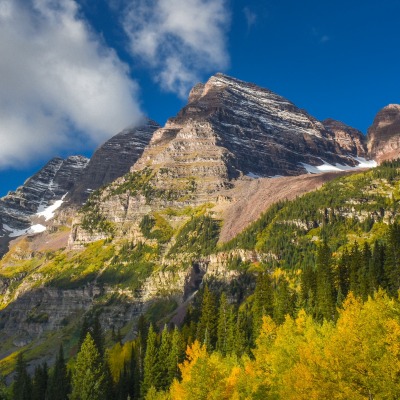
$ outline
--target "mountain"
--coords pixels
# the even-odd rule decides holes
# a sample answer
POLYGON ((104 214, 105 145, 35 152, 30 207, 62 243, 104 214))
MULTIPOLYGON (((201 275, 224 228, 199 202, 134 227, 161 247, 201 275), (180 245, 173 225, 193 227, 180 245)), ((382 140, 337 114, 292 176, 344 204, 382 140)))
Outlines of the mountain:
POLYGON ((297 175, 307 172, 305 164, 316 166, 326 163, 354 166, 358 164, 354 157, 364 157, 366 153, 364 137, 359 131, 346 127, 342 124, 327 121, 326 126, 281 96, 260 87, 220 74, 210 77, 206 85, 200 84, 196 85, 190 94, 188 104, 160 130, 156 131, 142 158, 136 164, 132 170, 139 170, 149 166, 153 168, 167 168, 172 176, 178 178, 198 176, 206 190, 214 190, 224 185, 226 181, 243 175, 258 176, 297 175))
POLYGON ((82 173, 89 161, 88 159, 82 156, 71 156, 66 159, 58 158, 51 159, 43 168, 30 178, 14 192, 10 192, 0 200, 0 218, 1 230, 3 234, 8 234, 16 230, 23 230, 29 227, 31 223, 30 218, 39 211, 43 211, 52 201, 60 199, 71 189, 82 173))
POLYGON ((368 130, 368 149, 370 156, 380 162, 387 160, 394 159, 400 156, 400 105, 394 104, 390 104, 379 111, 374 120, 372 125, 368 130))
MULTIPOLYGON (((143 326, 139 316, 159 326, 168 323, 187 323, 186 340, 196 338, 199 311, 186 312, 199 304, 206 282, 217 292, 225 291, 230 303, 243 312, 240 329, 245 330, 253 326, 252 313, 257 276, 272 276, 276 304, 282 304, 274 317, 280 324, 286 312, 295 314, 289 304, 306 305, 315 311, 314 294, 303 293, 303 272, 315 267, 319 246, 327 242, 335 259, 325 265, 335 265, 332 274, 339 270, 338 259, 356 241, 363 245, 385 240, 389 225, 396 221, 400 176, 398 163, 387 163, 374 170, 358 172, 359 162, 369 158, 364 136, 357 130, 335 120, 319 121, 284 98, 265 89, 218 73, 191 91, 187 105, 162 127, 149 120, 143 127, 123 131, 98 148, 90 161, 82 159, 75 176, 60 175, 65 184, 61 189, 58 175, 64 161, 56 159, 5 200, 3 226, 11 222, 12 209, 17 218, 19 209, 28 209, 26 220, 67 193, 63 210, 50 222, 47 232, 15 238, 0 264, 0 369, 10 372, 16 351, 24 350, 28 359, 53 361, 55 348, 64 340, 68 355, 75 355, 80 328, 85 318, 99 317, 109 343, 115 339, 111 332, 120 330, 124 340, 131 340, 143 326), (308 171, 322 172, 332 170, 327 174, 312 175, 308 171)), ((336 291, 331 291, 339 303, 343 300, 336 291)), ((24 228, 25 216, 15 228, 24 228)), ((356 281, 364 272, 356 270, 356 281)))
POLYGON ((87 199, 92 192, 100 187, 113 181, 119 177, 129 172, 130 168, 139 158, 142 154, 144 149, 148 144, 152 136, 154 131, 161 127, 155 121, 147 120, 143 125, 133 128, 128 128, 113 137, 102 145, 95 151, 80 178, 75 182, 74 186, 67 196, 66 200, 78 205, 82 205, 87 199))

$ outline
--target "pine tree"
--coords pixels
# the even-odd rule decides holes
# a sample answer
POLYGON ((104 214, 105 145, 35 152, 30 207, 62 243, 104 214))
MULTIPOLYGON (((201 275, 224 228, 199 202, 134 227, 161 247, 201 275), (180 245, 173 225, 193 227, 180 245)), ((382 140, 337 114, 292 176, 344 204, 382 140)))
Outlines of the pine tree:
POLYGON ((217 342, 216 349, 224 355, 226 354, 226 344, 228 333, 228 323, 229 309, 230 307, 225 293, 222 293, 220 300, 217 327, 217 342))
POLYGON ((208 350, 211 350, 215 348, 217 333, 217 311, 216 300, 215 296, 209 289, 207 285, 204 290, 203 297, 201 308, 201 314, 199 322, 197 328, 197 338, 201 343, 206 344, 208 350))
POLYGON ((47 398, 54 400, 68 400, 71 389, 70 375, 68 373, 64 357, 63 347, 61 345, 56 359, 53 371, 50 375, 48 382, 47 398))
POLYGON ((184 346, 182 341, 182 337, 177 326, 172 333, 171 342, 171 348, 167 362, 168 364, 168 385, 170 385, 175 378, 179 378, 180 374, 179 367, 178 369, 178 364, 182 362, 184 358, 184 346))
POLYGON ((98 313, 96 313, 93 320, 90 333, 91 333, 92 338, 102 358, 104 355, 104 350, 105 350, 103 333, 98 313))
POLYGON ((389 228, 387 242, 387 248, 385 262, 385 277, 387 284, 387 289, 390 294, 394 296, 400 288, 400 225, 394 222, 389 228))
POLYGON ((15 378, 12 389, 13 395, 13 400, 31 400, 32 388, 32 382, 27 372, 27 366, 25 361, 23 357, 23 353, 21 352, 17 356, 16 373, 15 378))
POLYGON ((229 355, 234 354, 235 348, 235 343, 236 325, 237 315, 235 310, 233 306, 230 306, 228 310, 227 332, 226 342, 225 346, 226 346, 225 350, 227 355, 229 355))
POLYGON ((78 343, 79 349, 82 345, 82 344, 86 337, 87 333, 89 333, 94 341, 97 348, 99 352, 102 357, 104 356, 104 339, 101 325, 100 323, 99 314, 95 313, 94 315, 86 315, 83 322, 80 335, 80 339, 78 343))
POLYGON ((106 375, 104 371, 104 363, 97 347, 89 332, 82 345, 79 353, 78 353, 72 376, 72 392, 69 400, 107 400, 107 388, 106 375))
POLYGON ((370 280, 369 274, 370 268, 370 264, 372 261, 372 253, 370 247, 367 242, 365 242, 362 251, 361 266, 359 270, 358 278, 359 282, 359 294, 365 301, 370 293, 371 295, 370 280))
POLYGON ((379 287, 385 287, 385 246, 376 240, 373 248, 372 257, 369 270, 369 286, 372 291, 377 291, 379 287))
POLYGON ((314 305, 316 294, 316 274, 312 264, 306 263, 302 271, 301 278, 301 305, 310 315, 314 315, 314 311, 315 303, 314 305))
POLYGON ((350 262, 349 267, 350 271, 349 276, 349 289, 353 294, 357 296, 360 294, 359 277, 359 272, 362 266, 362 255, 359 249, 357 242, 355 242, 352 248, 350 255, 350 262))
POLYGON ((4 378, 1 374, 0 376, 0 400, 10 400, 9 391, 4 378))
POLYGON ((248 324, 247 310, 243 310, 238 313, 237 318, 235 323, 234 348, 234 354, 240 357, 244 354, 249 347, 253 345, 253 338, 254 336, 252 330, 252 324, 248 324))
POLYGON ((46 397, 47 388, 48 384, 48 368, 46 363, 41 364, 43 365, 39 365, 35 368, 32 389, 32 400, 44 400, 46 397))
POLYGON ((141 389, 141 396, 145 397, 148 391, 152 387, 157 387, 158 382, 159 378, 158 355, 157 346, 157 335, 154 330, 152 325, 150 325, 147 338, 147 343, 146 350, 143 367, 144 368, 143 375, 143 383, 141 389))
POLYGON ((336 271, 336 285, 340 294, 340 305, 342 300, 346 297, 349 291, 350 283, 350 255, 347 249, 345 249, 338 263, 336 271))
POLYGON ((334 290, 332 268, 332 254, 326 241, 318 248, 317 259, 317 294, 316 298, 317 314, 321 319, 333 320, 335 314, 336 296, 334 290))
POLYGON ((271 277, 268 273, 262 273, 257 276, 255 291, 254 293, 253 318, 253 330, 256 336, 260 330, 262 322, 262 317, 268 315, 272 316, 274 308, 273 301, 274 301, 271 277))
POLYGON ((286 279, 279 279, 275 290, 274 297, 274 305, 273 316, 275 321, 280 324, 284 322, 286 315, 293 315, 294 311, 295 302, 291 292, 289 288, 289 285, 286 279))
POLYGON ((165 325, 163 330, 161 334, 161 342, 158 353, 158 357, 159 377, 159 381, 157 387, 159 389, 165 390, 169 387, 168 370, 168 361, 170 353, 171 347, 171 336, 166 325, 165 325))

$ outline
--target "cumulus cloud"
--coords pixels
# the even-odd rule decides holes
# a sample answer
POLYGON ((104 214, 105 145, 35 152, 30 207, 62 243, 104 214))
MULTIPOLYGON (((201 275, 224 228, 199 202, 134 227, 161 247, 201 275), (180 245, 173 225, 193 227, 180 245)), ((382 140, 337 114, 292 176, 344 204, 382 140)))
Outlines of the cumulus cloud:
POLYGON ((190 87, 200 79, 202 74, 226 68, 229 62, 226 45, 226 34, 229 24, 230 17, 225 0, 130 0, 124 21, 124 28, 130 40, 130 50, 133 57, 138 57, 153 69, 156 79, 164 90, 176 93, 182 97, 186 96, 190 87))
POLYGON ((92 146, 104 140, 128 125, 140 122, 141 114, 137 99, 137 85, 129 76, 128 66, 122 63, 114 51, 106 46, 94 33, 80 14, 79 8, 75 0, 0 0, 0 154, 0 168, 27 164, 34 159, 50 155, 61 148, 92 146))

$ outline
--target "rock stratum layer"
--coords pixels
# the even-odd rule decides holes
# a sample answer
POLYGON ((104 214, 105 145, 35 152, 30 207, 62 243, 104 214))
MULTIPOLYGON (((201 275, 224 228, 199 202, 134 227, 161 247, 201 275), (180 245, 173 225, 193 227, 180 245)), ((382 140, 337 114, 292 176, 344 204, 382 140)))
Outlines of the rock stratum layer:
POLYGON ((168 168, 174 177, 197 175, 217 188, 221 186, 221 182, 247 174, 264 176, 287 175, 297 175, 307 172, 301 164, 320 165, 325 162, 344 164, 353 166, 358 163, 352 158, 366 155, 364 138, 361 132, 334 121, 328 121, 325 125, 284 98, 272 92, 221 74, 217 74, 209 79, 205 85, 199 84, 195 86, 190 95, 188 105, 181 110, 176 117, 169 120, 164 128, 156 131, 142 158, 134 165, 134 170, 139 170, 147 166, 168 168))
POLYGON ((368 131, 368 149, 370 157, 374 158, 377 162, 381 163, 383 161, 398 158, 400 155, 400 105, 392 104, 381 109, 376 116, 372 125, 368 131))
POLYGON ((98 148, 94 153, 80 178, 76 183, 66 199, 75 204, 80 205, 86 201, 91 192, 127 173, 135 162, 139 159, 142 154, 144 149, 149 143, 154 131, 161 127, 155 121, 147 120, 143 125, 133 128, 128 128, 113 137, 98 148))
POLYGON ((44 208, 51 202, 59 199, 67 193, 72 188, 79 178, 89 161, 86 157, 80 156, 71 156, 66 159, 58 158, 54 158, 47 163, 42 169, 30 178, 14 192, 10 192, 4 197, 0 199, 0 219, 2 234, 6 234, 11 230, 27 228, 30 224, 30 218, 38 211, 39 207, 44 208))

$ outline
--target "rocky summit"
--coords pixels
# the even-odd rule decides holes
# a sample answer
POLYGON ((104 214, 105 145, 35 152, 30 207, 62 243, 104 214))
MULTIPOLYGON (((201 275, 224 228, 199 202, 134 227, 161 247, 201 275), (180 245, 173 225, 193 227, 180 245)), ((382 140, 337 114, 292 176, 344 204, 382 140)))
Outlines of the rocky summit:
POLYGON ((114 136, 102 145, 96 150, 85 168, 84 172, 76 182, 66 199, 74 204, 81 205, 86 201, 90 193, 102 186, 111 182, 128 172, 133 164, 137 161, 142 154, 144 149, 149 143, 154 131, 160 127, 157 123, 151 120, 147 120, 140 126, 126 129, 114 136))
POLYGON ((297 175, 307 172, 303 164, 318 165, 326 163, 353 166, 357 164, 353 157, 365 156, 366 152, 364 137, 361 132, 331 120, 322 123, 284 98, 266 89, 220 74, 210 77, 206 84, 198 84, 191 91, 188 104, 181 110, 175 118, 171 118, 163 128, 156 131, 142 158, 134 165, 134 170, 139 170, 149 166, 169 169, 174 177, 201 176, 203 185, 218 189, 226 181, 243 175, 258 176, 297 175))
POLYGON ((372 125, 368 131, 368 149, 370 156, 379 162, 396 158, 400 156, 400 105, 394 104, 390 104, 379 111, 374 120, 372 125))
POLYGON ((52 158, 43 168, 30 178, 14 192, 10 192, 4 197, 0 199, 0 219, 2 234, 8 234, 13 231, 27 228, 30 224, 30 217, 42 209, 46 208, 52 201, 58 200, 70 190, 81 175, 89 160, 82 156, 72 156, 65 159, 59 158, 52 158))

